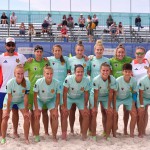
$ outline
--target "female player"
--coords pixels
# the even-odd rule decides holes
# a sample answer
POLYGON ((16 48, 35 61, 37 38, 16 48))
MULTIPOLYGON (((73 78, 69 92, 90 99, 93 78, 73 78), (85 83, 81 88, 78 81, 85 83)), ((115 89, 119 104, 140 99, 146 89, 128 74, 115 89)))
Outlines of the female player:
POLYGON ((24 131, 25 141, 28 145, 29 143, 29 139, 28 139, 30 123, 28 107, 28 96, 30 89, 30 82, 26 79, 24 77, 24 70, 23 65, 17 65, 14 72, 15 76, 15 78, 10 79, 7 83, 6 89, 7 93, 4 99, 3 110, 3 117, 1 130, 2 132, 2 138, 1 142, 3 145, 6 141, 5 136, 6 138, 7 125, 9 117, 9 115, 13 105, 16 104, 21 112, 23 116, 24 120, 24 126, 23 124, 24 131))

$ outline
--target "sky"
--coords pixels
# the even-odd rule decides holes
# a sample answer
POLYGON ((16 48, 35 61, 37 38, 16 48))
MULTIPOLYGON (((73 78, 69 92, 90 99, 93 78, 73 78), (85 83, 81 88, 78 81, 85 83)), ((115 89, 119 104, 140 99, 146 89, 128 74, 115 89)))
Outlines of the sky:
POLYGON ((14 10, 29 10, 29 9, 30 8, 30 10, 48 11, 68 11, 89 12, 130 12, 130 11, 134 13, 134 12, 139 13, 149 13, 150 11, 150 0, 5 0, 0 0, 0 10, 9 10, 7 9, 14 10), (30 1, 30 7, 29 6, 29 1, 30 1), (130 1, 131 3, 131 8, 130 5, 130 1), (50 4, 51 1, 51 6, 50 4), (91 6, 90 4, 91 1, 91 6))

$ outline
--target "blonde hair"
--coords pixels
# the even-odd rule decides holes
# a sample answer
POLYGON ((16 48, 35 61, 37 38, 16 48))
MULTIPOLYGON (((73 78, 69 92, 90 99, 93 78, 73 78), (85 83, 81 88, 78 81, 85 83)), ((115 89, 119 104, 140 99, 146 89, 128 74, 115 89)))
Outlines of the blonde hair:
MULTIPOLYGON (((17 69, 23 69, 24 72, 24 66, 21 64, 20 64, 16 66, 14 70, 15 73, 17 69)), ((26 81, 24 77, 23 78, 21 82, 21 86, 25 88, 26 88, 26 81)))
POLYGON ((53 68, 51 66, 47 66, 47 64, 43 69, 44 73, 46 69, 47 70, 51 70, 53 74, 53 68))
MULTIPOLYGON (((57 47, 61 49, 62 52, 62 46, 57 44, 53 46, 52 50, 54 53, 54 48, 57 47)), ((65 60, 62 54, 60 57, 60 59, 61 63, 65 63, 65 60)))
POLYGON ((96 46, 100 46, 103 47, 103 51, 104 50, 104 46, 102 40, 97 40, 95 46, 94 44, 94 48, 95 50, 96 46))
POLYGON ((118 49, 122 48, 122 50, 123 48, 125 52, 126 52, 125 48, 123 44, 120 44, 116 47, 114 55, 116 59, 116 57, 118 49))

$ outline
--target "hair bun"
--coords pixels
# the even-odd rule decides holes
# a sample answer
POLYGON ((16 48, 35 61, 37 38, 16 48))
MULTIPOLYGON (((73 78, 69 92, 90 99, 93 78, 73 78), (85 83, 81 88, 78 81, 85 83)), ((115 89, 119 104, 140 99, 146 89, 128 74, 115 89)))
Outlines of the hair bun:
POLYGON ((103 44, 102 40, 98 40, 97 39, 96 44, 103 44))
POLYGON ((82 40, 79 40, 78 43, 80 45, 82 45, 82 40))

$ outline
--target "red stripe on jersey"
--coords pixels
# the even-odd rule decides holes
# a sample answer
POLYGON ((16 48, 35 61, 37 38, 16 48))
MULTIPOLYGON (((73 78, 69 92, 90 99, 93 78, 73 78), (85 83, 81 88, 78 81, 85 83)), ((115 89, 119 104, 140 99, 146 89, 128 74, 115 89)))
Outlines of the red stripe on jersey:
POLYGON ((1 87, 3 83, 3 79, 2 68, 0 66, 0 87, 1 87))
MULTIPOLYGON (((6 52, 5 51, 4 56, 9 56, 9 54, 10 53, 6 52)), ((13 56, 18 56, 18 53, 16 52, 15 51, 13 56)))
MULTIPOLYGON (((139 64, 139 63, 136 59, 132 60, 134 61, 134 64, 139 64)), ((146 63, 147 58, 146 60, 145 57, 142 61, 142 63, 146 63)))

